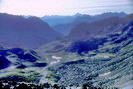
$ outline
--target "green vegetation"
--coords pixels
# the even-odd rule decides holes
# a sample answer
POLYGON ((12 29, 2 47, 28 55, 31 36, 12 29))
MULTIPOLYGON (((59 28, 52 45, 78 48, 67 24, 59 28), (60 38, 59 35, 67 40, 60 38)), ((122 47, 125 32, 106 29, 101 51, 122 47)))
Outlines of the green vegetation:
POLYGON ((13 70, 15 71, 11 71, 3 74, 3 76, 1 75, 0 79, 4 79, 13 81, 17 81, 16 80, 20 82, 39 82, 39 78, 42 76, 38 73, 33 71, 19 70, 13 70))

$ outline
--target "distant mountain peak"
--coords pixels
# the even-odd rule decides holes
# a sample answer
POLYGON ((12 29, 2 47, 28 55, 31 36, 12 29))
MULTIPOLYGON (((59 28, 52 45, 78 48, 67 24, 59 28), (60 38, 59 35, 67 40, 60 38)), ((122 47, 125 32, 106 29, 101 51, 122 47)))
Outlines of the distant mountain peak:
POLYGON ((77 13, 73 16, 77 17, 78 16, 82 16, 84 14, 77 13))

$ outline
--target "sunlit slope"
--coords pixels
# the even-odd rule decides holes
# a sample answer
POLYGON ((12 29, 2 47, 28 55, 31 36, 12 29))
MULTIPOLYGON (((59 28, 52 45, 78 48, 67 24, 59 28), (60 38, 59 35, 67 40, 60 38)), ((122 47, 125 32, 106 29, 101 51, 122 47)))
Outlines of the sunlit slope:
POLYGON ((81 60, 69 62, 63 64, 59 66, 50 68, 50 69, 53 73, 52 76, 54 77, 48 77, 50 78, 54 78, 55 81, 62 85, 75 85, 90 84, 94 86, 101 87, 118 87, 118 88, 122 87, 131 86, 132 88, 133 76, 133 62, 132 64, 133 58, 133 23, 128 24, 130 25, 125 26, 121 33, 111 35, 108 37, 108 41, 106 42, 97 49, 89 52, 84 55, 81 60))

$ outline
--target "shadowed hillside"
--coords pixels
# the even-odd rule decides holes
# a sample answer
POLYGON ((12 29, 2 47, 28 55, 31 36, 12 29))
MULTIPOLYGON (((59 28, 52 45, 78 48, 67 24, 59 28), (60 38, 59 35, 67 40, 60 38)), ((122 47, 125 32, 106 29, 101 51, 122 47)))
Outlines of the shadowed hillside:
POLYGON ((74 27, 70 33, 66 38, 66 40, 70 40, 74 41, 78 40, 82 40, 96 37, 102 37, 106 36, 115 32, 119 32, 124 26, 132 20, 133 16, 133 14, 129 15, 127 17, 121 18, 117 17, 113 17, 105 19, 91 23, 90 24, 86 23, 82 23, 74 27))
POLYGON ((36 17, 31 17, 27 18, 27 19, 21 16, 18 16, 6 14, 0 14, 0 44, 8 47, 18 47, 31 48, 35 48, 40 46, 44 44, 52 41, 57 39, 61 37, 61 34, 55 31, 45 22, 36 17))

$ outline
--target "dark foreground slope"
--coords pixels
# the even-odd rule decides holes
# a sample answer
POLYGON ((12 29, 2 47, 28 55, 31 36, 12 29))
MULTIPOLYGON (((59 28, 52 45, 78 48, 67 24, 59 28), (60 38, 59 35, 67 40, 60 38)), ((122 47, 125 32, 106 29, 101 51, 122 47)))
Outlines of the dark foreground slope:
MULTIPOLYGON (((120 34, 114 34, 107 37, 108 41, 103 44, 96 49, 85 54, 84 55, 80 60, 68 62, 63 64, 59 66, 49 68, 53 73, 50 75, 53 76, 53 77, 55 81, 62 85, 74 85, 76 86, 84 84, 90 84, 97 87, 110 88, 115 88, 113 87, 120 88, 129 88, 129 89, 133 88, 132 84, 133 82, 133 62, 132 64, 133 58, 133 23, 131 23, 126 26, 125 26, 120 34)), ((51 77, 49 77, 47 78, 53 78, 51 77)))
MULTIPOLYGON (((9 83, 9 85, 6 86, 8 87, 11 85, 13 86, 17 86, 19 83, 20 82, 25 82, 30 83, 32 82, 37 83, 41 80, 39 79, 43 76, 38 72, 42 72, 39 70, 43 70, 47 65, 47 64, 43 58, 39 57, 35 51, 27 49, 17 48, 12 48, 8 49, 4 48, 1 48, 0 51, 0 84, 3 81, 5 81, 5 83, 9 83), (11 81, 15 83, 12 85, 11 81)), ((0 88, 1 89, 11 89, 9 88, 0 88)), ((1 85, 0 86, 0 87, 5 86, 7 85, 1 85)), ((16 88, 13 88, 13 89, 17 89, 16 88)), ((18 89, 19 89, 21 88, 17 88, 18 89)))
POLYGON ((28 67, 44 67, 48 64, 46 63, 40 63, 37 61, 41 60, 41 57, 38 56, 37 53, 31 50, 27 49, 16 48, 6 49, 2 48, 4 49, 0 49, 0 70, 2 69, 9 68, 13 67, 17 69, 17 68, 20 69, 24 69, 28 67))

